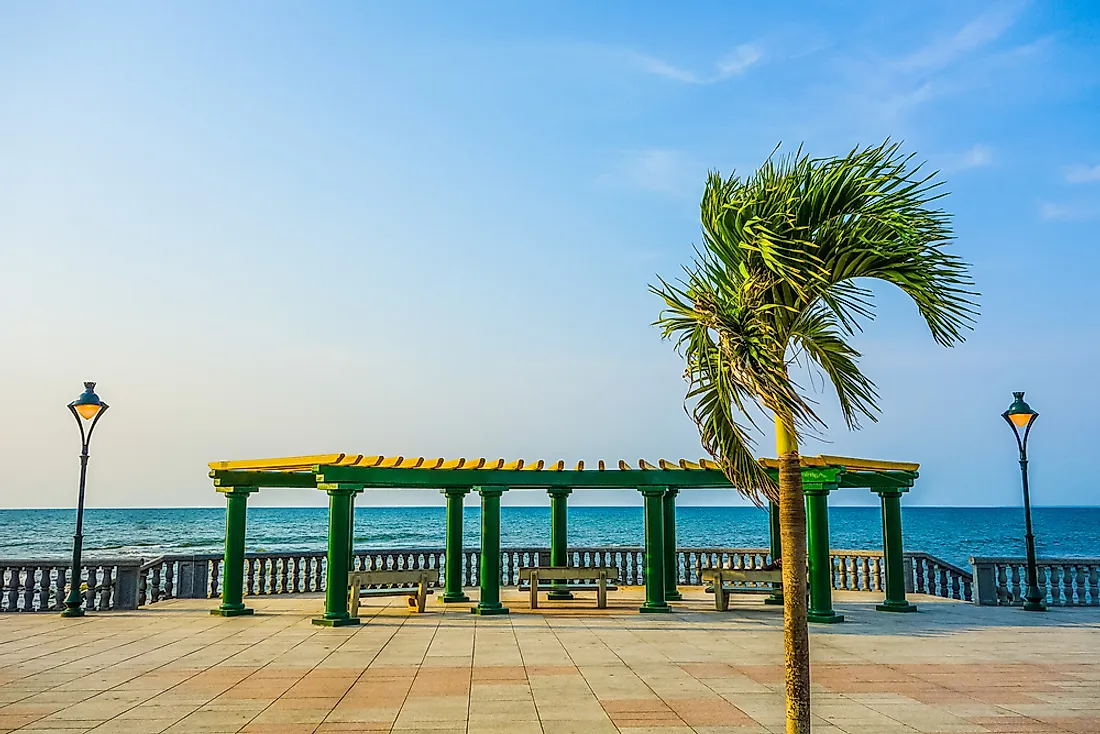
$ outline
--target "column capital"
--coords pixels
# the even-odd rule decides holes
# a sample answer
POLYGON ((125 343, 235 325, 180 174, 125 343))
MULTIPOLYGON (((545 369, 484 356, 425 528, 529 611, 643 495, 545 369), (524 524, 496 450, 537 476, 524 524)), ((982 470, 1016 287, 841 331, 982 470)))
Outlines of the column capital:
POLYGON ((826 496, 832 491, 836 490, 838 486, 837 484, 827 483, 803 483, 803 494, 809 496, 826 496))
POLYGON ((551 487, 546 490, 551 497, 567 497, 573 492, 572 488, 568 487, 551 487))
POLYGON ((881 497, 892 498, 900 498, 905 493, 909 491, 910 487, 873 487, 869 490, 881 497))
POLYGON ((472 489, 478 492, 481 497, 501 497, 503 493, 510 488, 506 486, 474 486, 472 489))
POLYGON ((259 490, 259 488, 254 486, 232 487, 219 487, 221 486, 215 488, 217 492, 230 496, 246 496, 259 490))
POLYGON ((642 487, 636 488, 644 497, 663 497, 665 493, 669 488, 662 486, 654 486, 652 487, 642 487))
POLYGON ((460 498, 464 497, 471 492, 472 487, 448 487, 440 490, 440 493, 450 497, 454 496, 460 498))
POLYGON ((665 496, 670 497, 674 497, 678 495, 680 491, 680 487, 669 487, 665 489, 665 496))
POLYGON ((330 495, 355 495, 361 493, 364 489, 363 485, 336 483, 323 483, 316 485, 318 489, 325 491, 330 495))

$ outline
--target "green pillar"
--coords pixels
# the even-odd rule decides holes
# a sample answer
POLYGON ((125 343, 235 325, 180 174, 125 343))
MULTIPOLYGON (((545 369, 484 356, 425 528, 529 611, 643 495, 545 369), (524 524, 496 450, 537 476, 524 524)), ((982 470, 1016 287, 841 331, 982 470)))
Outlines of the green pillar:
POLYGON ((481 529, 480 580, 480 596, 478 604, 471 609, 472 613, 480 615, 493 615, 508 614, 509 610, 500 603, 500 582, 501 578, 500 559, 500 498, 507 487, 477 487, 481 500, 481 529))
MULTIPOLYGON (((781 533, 778 504, 769 501, 769 535, 770 555, 773 563, 781 559, 781 533)), ((763 600, 766 605, 783 605, 783 592, 782 583, 772 583, 773 592, 763 600)))
MULTIPOLYGON (((554 567, 566 567, 568 563, 567 514, 567 499, 571 492, 571 488, 562 487, 548 488, 551 506, 551 537, 550 564, 554 567)), ((569 600, 574 598, 564 582, 554 582, 547 598, 553 600, 569 600)))
POLYGON ((225 547, 222 571, 222 602, 218 609, 211 610, 211 614, 225 617, 247 615, 253 614, 253 610, 245 606, 242 599, 244 578, 244 568, 247 496, 256 489, 248 486, 247 488, 218 488, 220 492, 224 493, 227 501, 225 547))
POLYGON ((359 619, 351 617, 348 612, 348 577, 351 541, 350 534, 350 518, 355 495, 362 489, 357 485, 320 485, 327 490, 329 497, 329 531, 327 561, 325 610, 323 617, 312 619, 313 625, 334 626, 359 625, 359 619))
POLYGON ((665 598, 664 541, 665 528, 663 520, 663 499, 667 487, 648 487, 640 490, 644 499, 645 537, 645 602, 639 611, 643 613, 663 613, 672 611, 665 598))
POLYGON ((355 508, 354 504, 355 498, 354 494, 349 505, 348 520, 349 527, 348 558, 348 572, 355 570, 355 555, 354 551, 355 537, 355 521, 354 523, 355 508))
POLYGON ((835 489, 837 485, 825 484, 804 484, 804 491, 806 499, 808 548, 808 573, 810 589, 810 602, 807 617, 811 622, 833 623, 843 621, 843 617, 832 610, 831 589, 832 575, 829 540, 827 497, 830 490, 835 489))
POLYGON ((463 523, 464 497, 470 492, 469 488, 458 487, 440 490, 446 497, 446 540, 444 585, 445 589, 440 601, 444 603, 469 602, 469 597, 465 595, 463 588, 462 570, 463 554, 463 523))
POLYGON ((662 510, 664 533, 663 541, 664 547, 664 560, 665 582, 664 597, 666 601, 678 601, 682 599, 682 595, 677 589, 679 573, 676 539, 676 510, 675 499, 679 492, 678 488, 669 488, 664 493, 662 500, 663 506, 662 510))
POLYGON ((881 497, 883 530, 884 564, 886 595, 885 602, 875 607, 878 611, 899 612, 913 612, 917 610, 916 606, 908 602, 905 597, 905 578, 900 501, 903 489, 872 489, 881 497))

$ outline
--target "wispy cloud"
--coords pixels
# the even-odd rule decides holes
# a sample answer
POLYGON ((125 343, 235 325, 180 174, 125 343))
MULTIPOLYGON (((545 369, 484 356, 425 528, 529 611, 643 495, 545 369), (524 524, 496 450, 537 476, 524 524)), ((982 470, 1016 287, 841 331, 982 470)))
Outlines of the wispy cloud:
POLYGON ((753 44, 743 44, 738 46, 730 53, 718 60, 711 74, 700 74, 657 57, 631 50, 620 50, 619 55, 637 69, 644 73, 687 84, 704 85, 717 83, 741 74, 760 61, 763 55, 762 48, 753 44))
POLYGON ((1050 221, 1079 221, 1092 219, 1100 215, 1100 208, 1086 204, 1043 202, 1040 206, 1040 215, 1042 219, 1050 221))
POLYGON ((1065 168, 1065 178, 1067 182, 1076 184, 1085 183, 1100 182, 1100 164, 1092 166, 1077 164, 1065 168))
POLYGON ((989 166, 994 162, 993 150, 986 145, 976 144, 967 150, 962 152, 945 156, 941 167, 948 171, 958 171, 989 166))
POLYGON ((904 58, 897 64, 902 71, 927 71, 940 69, 950 65, 964 56, 996 41, 1014 24, 1026 4, 1025 2, 1002 2, 993 5, 990 9, 970 21, 955 33, 945 38, 936 40, 904 58))

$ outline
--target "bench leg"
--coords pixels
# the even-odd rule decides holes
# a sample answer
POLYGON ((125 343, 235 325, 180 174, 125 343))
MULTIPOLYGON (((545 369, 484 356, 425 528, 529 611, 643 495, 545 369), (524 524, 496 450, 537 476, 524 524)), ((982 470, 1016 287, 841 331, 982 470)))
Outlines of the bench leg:
POLYGON ((715 585, 715 596, 716 610, 724 612, 728 610, 729 592, 724 587, 720 578, 715 585))
POLYGON ((600 576, 597 594, 597 605, 599 609, 605 609, 607 605, 607 580, 606 576, 602 575, 600 576))
POLYGON ((351 590, 349 604, 349 616, 352 618, 357 618, 360 599, 360 587, 358 583, 356 583, 351 586, 351 590))
POLYGON ((532 573, 530 577, 530 609, 534 610, 538 608, 538 599, 537 595, 538 591, 538 574, 532 573))
POLYGON ((425 611, 427 590, 425 581, 422 579, 418 586, 417 601, 417 612, 422 613, 425 611))

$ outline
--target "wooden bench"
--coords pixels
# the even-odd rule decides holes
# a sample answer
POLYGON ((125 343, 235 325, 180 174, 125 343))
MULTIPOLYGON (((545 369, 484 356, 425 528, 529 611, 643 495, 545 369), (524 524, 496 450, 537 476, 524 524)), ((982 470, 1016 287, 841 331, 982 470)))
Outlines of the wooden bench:
MULTIPOLYGON (((519 580, 529 582, 530 609, 538 609, 538 592, 563 587, 544 585, 540 587, 540 581, 552 581, 565 582, 575 580, 594 581, 597 594, 597 608, 604 609, 607 605, 607 590, 616 588, 615 584, 619 578, 618 569, 613 567, 576 568, 574 567, 528 567, 519 569, 519 580)), ((593 587, 565 586, 571 590, 585 590, 593 587)))
POLYGON ((770 593, 773 589, 736 587, 731 585, 737 583, 782 583, 782 572, 779 568, 773 570, 738 568, 704 568, 699 570, 699 576, 704 583, 708 582, 712 584, 715 597, 715 608, 719 611, 728 611, 729 593, 744 592, 770 593))
POLYGON ((438 569, 417 569, 415 570, 387 570, 353 571, 348 573, 348 583, 351 590, 349 605, 349 613, 351 617, 357 617, 360 597, 406 596, 408 609, 421 613, 425 611, 426 596, 435 592, 430 586, 438 586, 440 576, 438 569), (365 586, 381 587, 361 589, 365 586))

